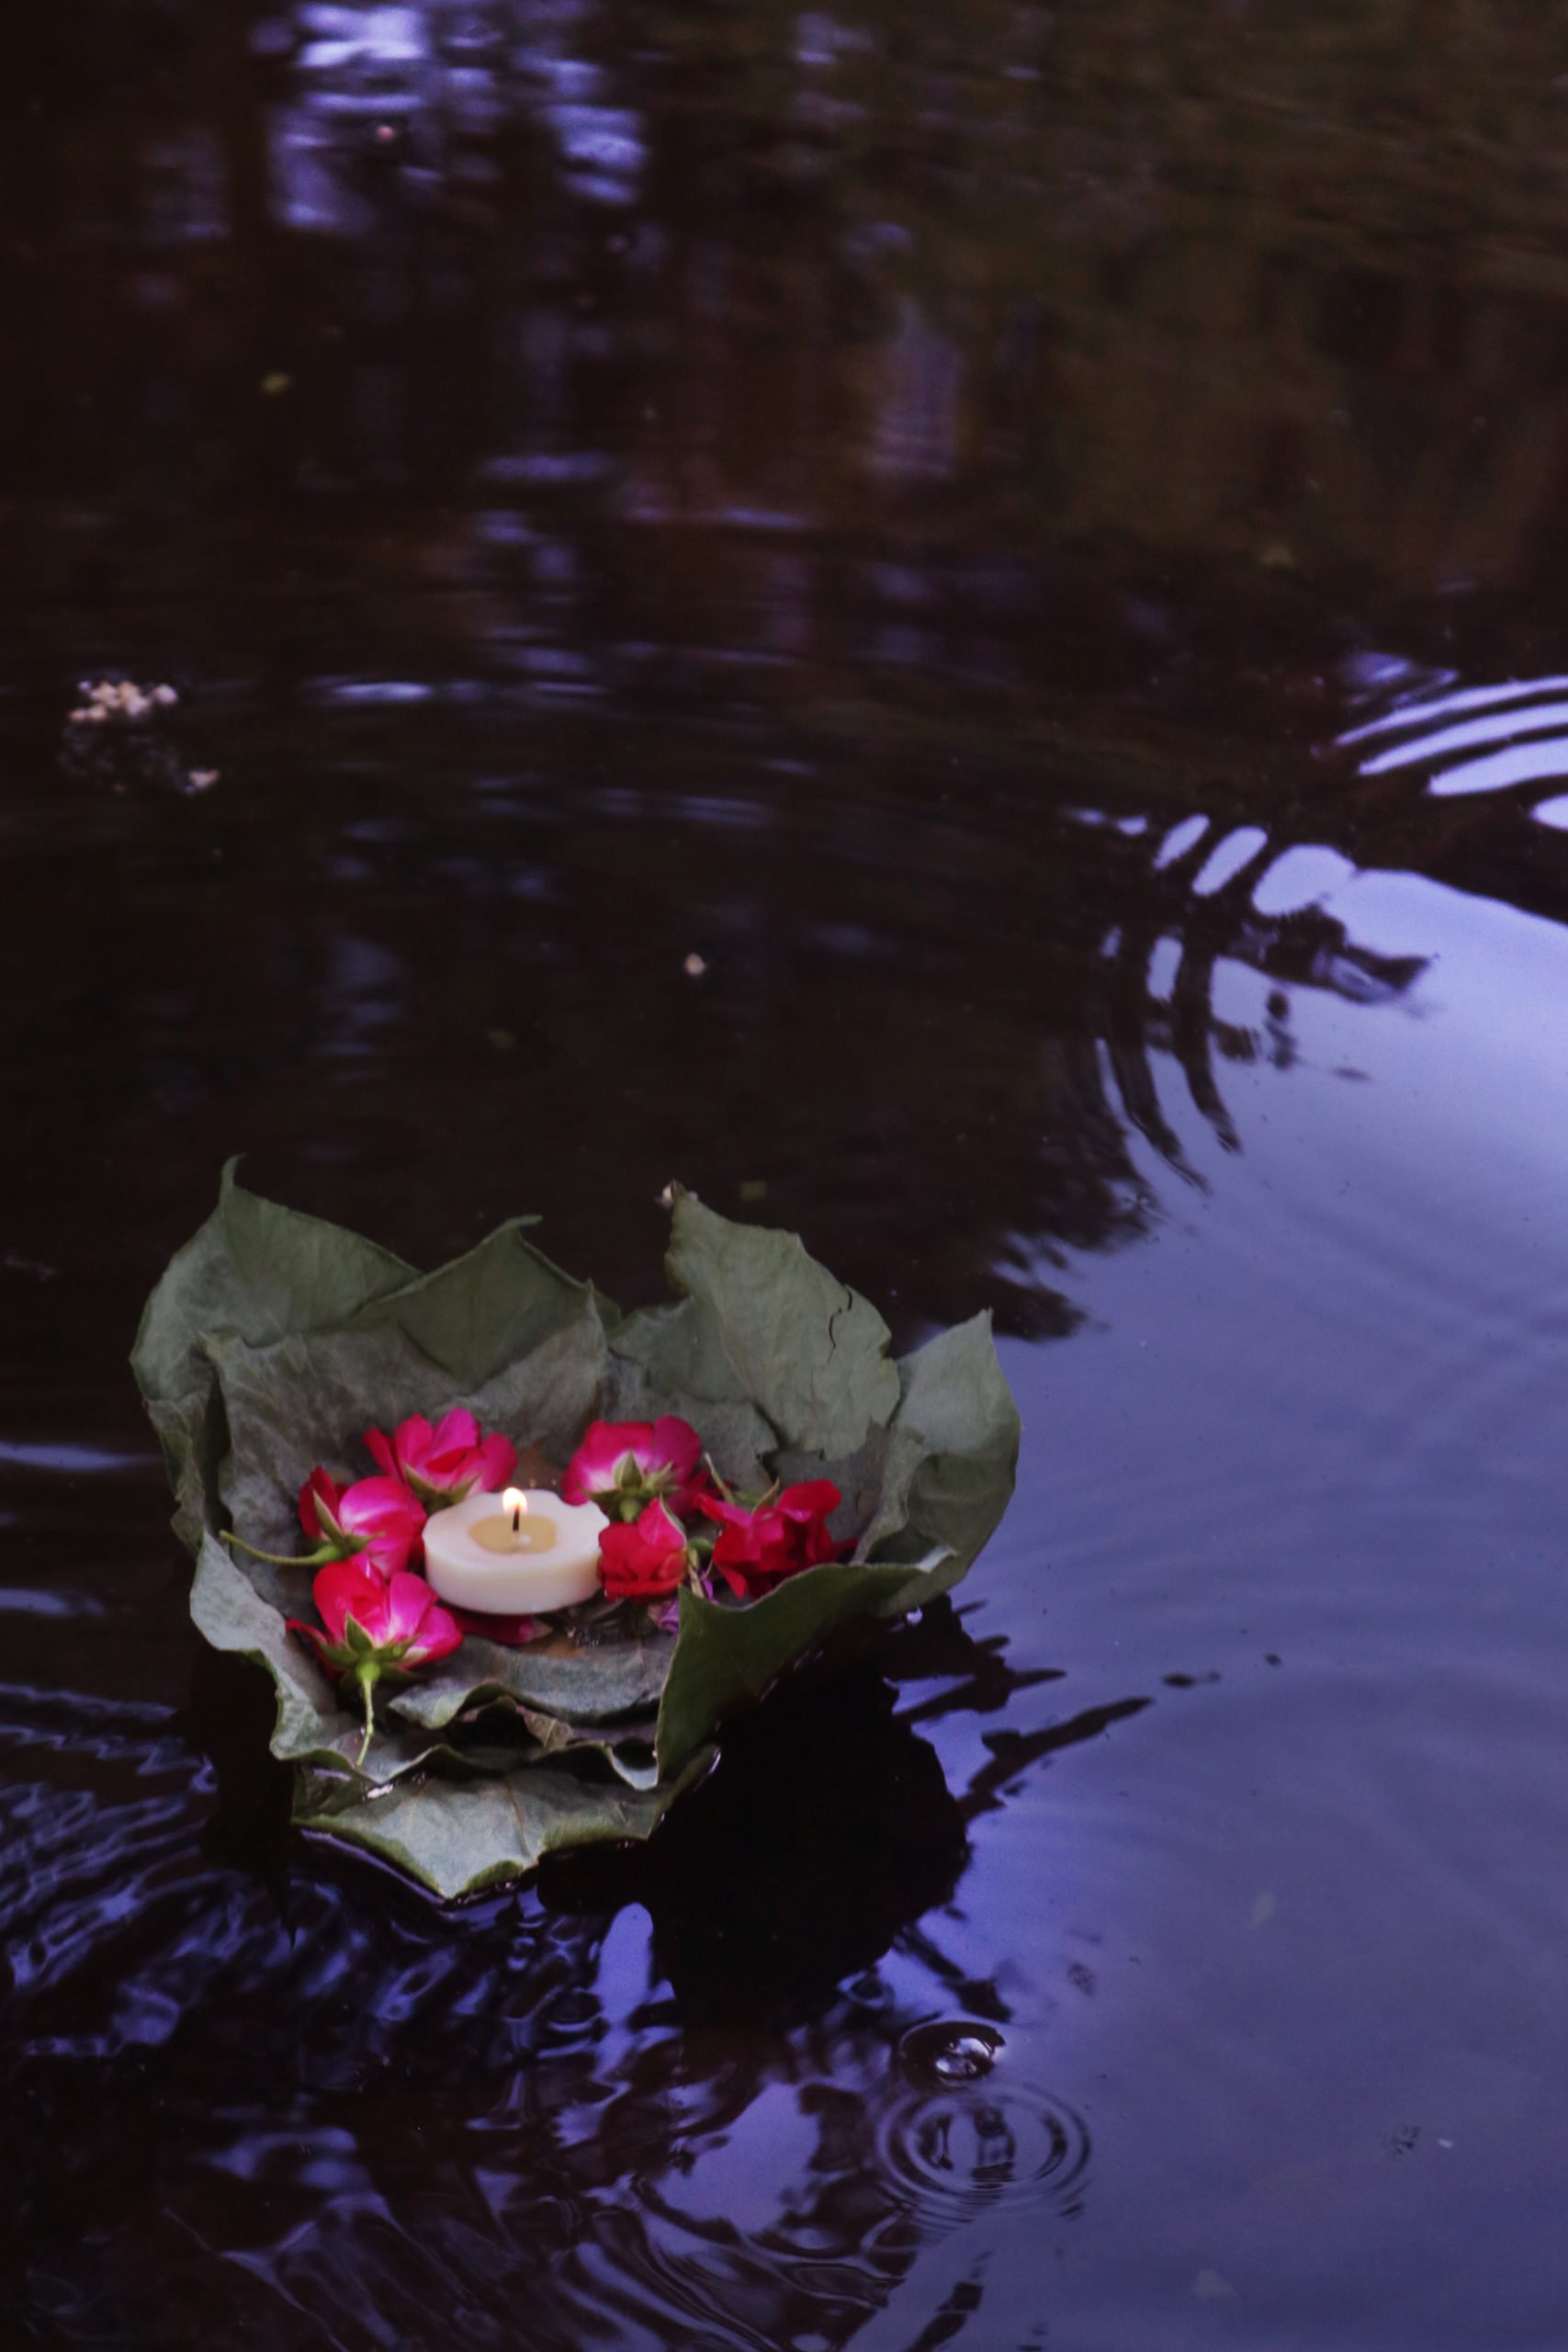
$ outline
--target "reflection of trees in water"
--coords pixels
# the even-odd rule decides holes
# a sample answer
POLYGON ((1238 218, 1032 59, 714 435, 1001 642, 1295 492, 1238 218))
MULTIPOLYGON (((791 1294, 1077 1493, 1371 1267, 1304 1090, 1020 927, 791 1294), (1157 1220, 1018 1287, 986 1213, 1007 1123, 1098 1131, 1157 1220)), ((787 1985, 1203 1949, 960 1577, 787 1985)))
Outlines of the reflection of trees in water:
MULTIPOLYGON (((956 1319, 987 1304, 1014 1332, 1069 1327, 1054 1268, 1145 1230, 1162 1169, 1192 1173, 1182 1091, 1225 1140, 1224 1065, 1295 1054, 1290 1004, 1304 989, 1364 1002, 1407 988, 1416 967, 1363 952, 1322 909, 1260 916, 1252 891, 1272 840, 1217 889, 1198 888, 1214 837, 1161 863, 1167 827, 1084 823, 1050 774, 964 775, 923 749, 843 755, 807 742, 784 779, 722 738, 659 726, 636 742, 528 718, 528 769, 494 712, 442 708, 366 721, 332 713, 254 728, 218 755, 269 780, 190 807, 103 803, 104 833, 52 885, 20 899, 11 951, 28 958, 37 1037, 68 1039, 82 1001, 93 1003, 102 1058, 95 1110, 130 1185, 160 1186, 171 1158, 182 1184, 242 1143, 266 1151, 254 1177, 432 1257, 519 1207, 545 1211, 550 1249, 622 1297, 647 1293, 664 1237, 654 1196, 674 1173, 719 1208, 794 1226, 901 1318, 956 1319), (147 886, 102 908, 101 867, 133 827, 147 886), (463 1137, 461 1198, 411 1146, 417 1135, 463 1137), (179 894, 179 878, 215 842, 225 854, 222 889, 179 894), (1248 1016, 1215 1006, 1219 978, 1258 974, 1248 1016), (373 1199, 322 1193, 337 1165, 376 1173, 373 1199), (42 933, 80 917, 70 965, 43 953, 42 933), (682 970, 694 946, 709 963, 698 984, 682 970)), ((118 1249, 104 1279, 128 1280, 118 1249)))
MULTIPOLYGON (((1520 21, 1474 15, 1412 42, 1393 0, 1301 30, 1167 13, 1155 40, 1134 2, 1023 15, 996 0, 913 22, 884 2, 836 17, 763 0, 724 12, 655 11, 632 40, 604 14, 514 6, 161 7, 136 18, 104 0, 71 27, 33 11, 18 29, 2 173, 17 243, 0 259, 7 463, 24 497, 48 487, 158 530, 160 548, 88 544, 70 553, 80 572, 129 564, 144 589, 197 532, 216 550, 251 535, 282 562, 273 499, 327 529, 319 556, 384 625, 389 582, 444 572, 501 653, 494 597, 533 608, 511 655, 591 653, 606 641, 593 608, 619 605, 624 644, 666 641, 673 594, 685 643, 773 656, 843 653, 843 602, 792 535, 860 519, 881 536, 859 597, 863 652, 918 673, 936 547, 970 551, 976 669, 1028 674, 981 616, 1017 552, 1110 532, 1147 551, 1360 567, 1399 584, 1510 571, 1540 539, 1564 432, 1561 373, 1530 355, 1560 334, 1561 282, 1521 280, 1506 256, 1552 249, 1560 143, 1551 83, 1520 21), (582 539, 572 502, 615 528, 582 539), (1507 434, 1484 424, 1506 393, 1507 434)), ((254 571, 232 563, 213 620, 264 625, 254 571)))
MULTIPOLYGON (((16 1949, 29 1955, 13 2012, 12 2162, 27 2190, 4 2221, 25 2312, 73 2340, 210 2340, 239 2324, 257 2346, 409 2340, 462 2312, 465 2342, 510 2346, 525 2307, 529 2345, 573 2347, 614 2325, 624 2340, 784 2343, 807 2334, 839 2346, 893 2293, 923 2248, 1046 2167, 1031 2222, 1081 2198, 1087 2147, 987 2088, 937 2098, 897 2052, 920 2013, 1008 2016, 997 1987, 967 1983, 942 1957, 941 1913, 964 1862, 964 1822, 1034 1764, 1141 1702, 992 1737, 972 1788, 951 1795, 916 1723, 956 1708, 998 1715, 1054 1676, 1011 1672, 998 1645, 975 1644, 945 1605, 878 1644, 876 1666, 926 1693, 908 1721, 871 1665, 795 1684, 737 1731, 718 1771, 646 1851, 589 1859, 547 1874, 539 1895, 444 1917, 353 1860, 303 1859, 276 1907, 235 1859, 273 1871, 281 1817, 255 1805, 266 1696, 232 1662, 206 1657, 196 1724, 235 1795, 215 1825, 221 1867, 191 1871, 191 1806, 170 1801, 182 1751, 137 1710, 99 1704, 89 1740, 73 1719, 73 1781, 103 1771, 101 1801, 36 1792, 10 1823, 16 1949), (897 1949, 899 1991, 880 1965, 897 1949)), ((40 1700, 6 1735, 53 1748, 72 1709, 40 1700)))
MULTIPOLYGON (((605 17, 513 6, 157 8, 136 25, 104 0, 88 40, 28 13, 0 155, 17 241, 0 258, 0 475, 11 491, 0 593, 38 681, 121 662, 192 682, 200 763, 225 775, 201 821, 225 864, 137 817, 134 888, 107 828, 59 883, 45 860, 12 944, 57 1039, 90 1007, 103 1028, 116 1159, 171 1246, 189 1217, 168 1174, 265 1143, 256 1177, 429 1255, 473 1238, 432 1203, 409 1118, 466 1136, 473 1217, 541 1207, 558 1252, 625 1289, 655 1253, 653 1221, 607 1266, 604 1242, 677 1171, 720 1204, 794 1222, 913 1320, 993 1304, 1010 1329, 1062 1329, 1072 1318, 1041 1268, 1142 1229, 1149 1195, 1129 1134, 1183 1168, 1179 1091, 1225 1137, 1224 1061, 1292 1055, 1287 1006, 1243 1026, 1214 1009, 1225 964, 1358 998, 1404 985, 1320 913, 1259 917, 1243 876, 1195 893, 1203 853, 1157 865, 1156 840, 1184 811, 1422 865, 1421 830, 1292 806, 1301 743, 1329 726, 1307 683, 1338 643, 1282 561, 1295 526, 1261 477, 1329 476, 1325 418, 1393 398, 1407 363, 1399 342, 1355 333, 1361 234, 1344 213, 1288 211, 1277 151, 1359 138, 1359 33, 1348 17, 1311 62, 1307 112, 1260 120, 1217 33, 1175 28, 1148 68, 1224 101, 1206 138, 1260 184, 1290 265, 1216 223, 1172 114, 1128 88, 1113 7, 1029 22, 988 4, 952 24, 805 17, 761 0, 721 17, 655 14, 632 43, 605 17), (1143 553, 1247 545, 1246 574, 1129 582, 1126 564, 1062 553, 1111 527, 1143 553), (64 892, 81 945, 71 972, 40 949, 64 892), (712 953, 701 992, 667 984, 694 945, 712 953), (1083 797, 1145 831, 1076 824, 1083 797), (553 1107, 548 1149, 530 1122, 541 1081, 553 1107), (170 891, 181 858, 201 870, 200 892, 170 891)), ((1357 479, 1317 531, 1376 568, 1409 543, 1357 479)), ((1513 546, 1513 474, 1472 483, 1477 530, 1513 546)), ((1534 387, 1511 447, 1551 440, 1561 392, 1534 387)), ((1532 211, 1539 198, 1514 165, 1488 200, 1532 211)), ((1378 290, 1377 316, 1420 312, 1418 287, 1378 290)), ((1476 27, 1478 87, 1510 64, 1476 27)), ((39 1255, 56 1178, 39 1165, 39 1255)), ((1284 72, 1271 39, 1247 70, 1284 72)))

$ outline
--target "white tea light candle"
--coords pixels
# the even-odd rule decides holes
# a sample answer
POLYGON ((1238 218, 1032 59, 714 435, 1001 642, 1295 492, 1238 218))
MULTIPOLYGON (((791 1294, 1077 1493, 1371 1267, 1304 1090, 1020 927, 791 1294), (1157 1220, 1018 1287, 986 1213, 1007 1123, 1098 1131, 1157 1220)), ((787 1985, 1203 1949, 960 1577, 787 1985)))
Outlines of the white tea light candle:
POLYGON ((595 1504, 570 1505, 549 1491, 510 1488, 502 1495, 479 1493, 429 1516, 423 1532, 426 1578, 439 1598, 461 1609, 503 1616, 540 1614, 570 1607, 593 1598, 599 1591, 598 1562, 600 1536, 609 1522, 595 1504))

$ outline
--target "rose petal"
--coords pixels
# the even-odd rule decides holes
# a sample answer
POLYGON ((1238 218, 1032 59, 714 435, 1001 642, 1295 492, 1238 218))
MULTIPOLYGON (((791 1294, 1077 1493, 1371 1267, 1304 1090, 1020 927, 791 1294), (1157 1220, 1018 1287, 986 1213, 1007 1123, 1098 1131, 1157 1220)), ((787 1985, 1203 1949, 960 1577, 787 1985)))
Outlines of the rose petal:
POLYGON ((550 1630, 547 1621, 525 1615, 506 1616, 453 1607, 448 1611, 465 1634, 472 1634, 509 1646, 523 1646, 545 1634, 550 1630))

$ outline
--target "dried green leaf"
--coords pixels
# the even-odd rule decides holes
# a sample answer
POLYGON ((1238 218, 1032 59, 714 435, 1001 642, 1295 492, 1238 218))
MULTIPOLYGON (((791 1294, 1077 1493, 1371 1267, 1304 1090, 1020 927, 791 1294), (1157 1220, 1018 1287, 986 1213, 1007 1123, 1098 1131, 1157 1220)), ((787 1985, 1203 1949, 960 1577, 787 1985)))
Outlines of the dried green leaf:
POLYGON ((295 1815, 299 1826, 326 1833, 389 1862, 445 1901, 474 1894, 531 1871, 549 1851, 599 1842, 645 1839, 681 1791, 678 1782, 639 1792, 611 1779, 588 1780, 566 1769, 533 1765, 503 1776, 467 1783, 431 1777, 396 1784, 384 1794, 335 1809, 312 1810, 310 1788, 295 1815))
POLYGON ((612 1338, 615 1352, 640 1365, 652 1390, 717 1402, 750 1403, 763 1414, 785 1445, 833 1454, 848 1453, 862 1443, 869 1428, 889 1420, 900 1396, 897 1373, 887 1353, 891 1334, 875 1307, 810 1259, 796 1235, 726 1221, 688 1194, 676 1198, 667 1270, 684 1304, 631 1317, 612 1338))
POLYGON ((662 1691, 675 1647, 672 1638, 651 1633, 642 1640, 617 1641, 569 1651, 566 1645, 516 1649, 471 1636, 451 1658, 399 1694, 394 1705, 404 1717, 427 1728, 442 1728, 468 1708, 497 1695, 575 1724, 604 1724, 638 1713, 651 1714, 662 1691))
POLYGON ((763 1599, 744 1607, 730 1607, 687 1591, 682 1594, 677 1647, 659 1713, 655 1747, 662 1773, 677 1773, 693 1755, 709 1744, 725 1720, 759 1700, 786 1668, 819 1646, 830 1633, 854 1617, 917 1607, 938 1589, 929 1583, 930 1571, 913 1565, 882 1566, 849 1562, 825 1565, 795 1576, 763 1599))

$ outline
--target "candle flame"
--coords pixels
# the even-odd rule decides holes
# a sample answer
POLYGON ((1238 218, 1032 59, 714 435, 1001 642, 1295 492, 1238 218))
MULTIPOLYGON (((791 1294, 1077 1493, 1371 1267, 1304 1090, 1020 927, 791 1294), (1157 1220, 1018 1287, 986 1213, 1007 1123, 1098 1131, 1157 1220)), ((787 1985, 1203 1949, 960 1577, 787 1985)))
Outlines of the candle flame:
POLYGON ((528 1510, 527 1499, 525 1491, 510 1487, 505 1490, 502 1499, 503 1509, 511 1516, 513 1532, 520 1532, 521 1518, 528 1510))

